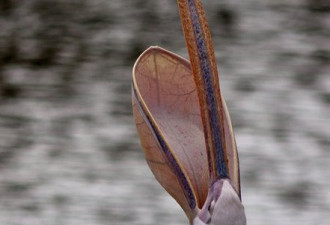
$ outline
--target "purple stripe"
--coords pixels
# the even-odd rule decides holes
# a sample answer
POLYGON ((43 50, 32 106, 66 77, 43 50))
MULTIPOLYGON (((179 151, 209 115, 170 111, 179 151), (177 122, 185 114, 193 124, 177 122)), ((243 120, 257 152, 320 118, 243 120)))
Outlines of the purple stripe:
POLYGON ((191 16, 198 53, 203 79, 204 84, 206 92, 206 99, 211 126, 211 133, 212 133, 214 149, 216 157, 216 166, 219 178, 228 178, 228 174, 221 135, 221 131, 219 117, 217 109, 218 102, 215 98, 215 94, 213 89, 211 65, 207 50, 204 38, 199 21, 197 12, 194 0, 188 0, 189 7, 191 16))
POLYGON ((181 186, 184 192, 184 194, 186 198, 191 209, 194 209, 196 206, 196 201, 191 188, 188 182, 186 177, 180 167, 178 163, 169 149, 166 142, 160 134, 156 126, 147 113, 136 93, 136 90, 133 83, 132 88, 133 86, 133 94, 135 98, 137 101, 137 105, 142 116, 144 120, 147 124, 148 126, 151 130, 158 143, 159 146, 165 155, 167 159, 172 170, 175 174, 178 179, 181 186))

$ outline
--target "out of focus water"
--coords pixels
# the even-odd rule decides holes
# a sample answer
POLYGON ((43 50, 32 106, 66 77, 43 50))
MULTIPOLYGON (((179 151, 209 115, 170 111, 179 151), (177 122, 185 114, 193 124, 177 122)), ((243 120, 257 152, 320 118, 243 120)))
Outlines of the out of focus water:
MULTIPOLYGON (((31 0, 27 1, 1 0, 0 8, 0 224, 7 225, 106 225, 144 225, 187 224, 186 218, 179 207, 154 179, 143 158, 131 115, 130 94, 131 71, 135 58, 150 45, 159 45, 187 57, 175 0, 110 0, 31 0)), ((232 116, 240 155, 243 199, 249 224, 260 225, 328 225, 330 220, 330 22, 330 2, 326 0, 313 1, 295 0, 233 0, 229 1, 209 0, 204 2, 212 31, 216 53, 220 68, 221 86, 232 116)))

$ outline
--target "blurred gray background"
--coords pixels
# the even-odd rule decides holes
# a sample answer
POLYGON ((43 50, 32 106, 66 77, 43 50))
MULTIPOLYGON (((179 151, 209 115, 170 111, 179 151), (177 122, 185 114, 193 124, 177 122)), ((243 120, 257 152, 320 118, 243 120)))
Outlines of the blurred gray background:
MULTIPOLYGON (((144 160, 131 115, 130 90, 132 66, 138 55, 150 45, 159 45, 186 57, 187 55, 175 0, 0 0, 0 225, 148 225, 187 224, 187 220, 178 205, 155 181, 144 160)), ((241 162, 242 194, 249 225, 329 225, 330 213, 330 1, 323 0, 204 0, 204 4, 212 31, 214 44, 220 72, 221 86, 233 120, 241 162)))

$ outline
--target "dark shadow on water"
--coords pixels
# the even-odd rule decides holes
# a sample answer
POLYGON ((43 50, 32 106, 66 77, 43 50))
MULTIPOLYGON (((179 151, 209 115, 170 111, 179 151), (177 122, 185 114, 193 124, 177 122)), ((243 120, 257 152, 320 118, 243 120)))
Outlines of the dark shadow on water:
POLYGON ((306 183, 299 183, 287 188, 286 189, 281 191, 279 195, 282 201, 289 205, 295 205, 293 206, 303 209, 304 207, 305 209, 308 204, 309 199, 310 197, 309 195, 310 191, 309 191, 311 184, 304 182, 306 183))

